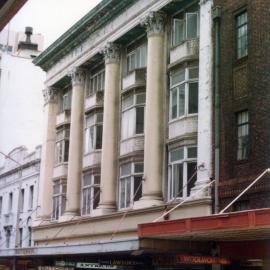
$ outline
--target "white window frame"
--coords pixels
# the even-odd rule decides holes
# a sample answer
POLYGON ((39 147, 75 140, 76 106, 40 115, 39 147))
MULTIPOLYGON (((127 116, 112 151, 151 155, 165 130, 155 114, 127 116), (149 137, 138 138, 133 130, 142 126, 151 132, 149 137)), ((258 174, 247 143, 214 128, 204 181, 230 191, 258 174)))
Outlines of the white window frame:
POLYGON ((99 204, 95 207, 95 200, 100 200, 100 174, 92 173, 85 173, 83 176, 82 180, 82 184, 81 209, 81 215, 91 215, 94 209, 95 210, 99 204), (85 177, 90 177, 90 184, 85 184, 84 181, 85 177), (84 198, 84 194, 86 194, 86 201, 84 198), (97 192, 94 191, 98 190, 97 191, 97 192), (96 193, 98 192, 99 194, 96 193))
MULTIPOLYGON (((172 83, 172 79, 173 73, 171 71, 170 80, 170 121, 188 116, 197 115, 198 111, 195 113, 189 113, 189 102, 190 84, 198 84, 198 98, 199 96, 199 78, 198 80, 199 74, 197 78, 193 78, 191 79, 189 78, 190 70, 195 70, 196 68, 199 72, 198 66, 190 66, 192 67, 188 67, 184 68, 185 75, 185 79, 183 81, 173 84, 172 83), (182 86, 184 86, 185 99, 184 102, 184 114, 180 115, 179 93, 179 92, 182 86), (176 117, 173 118, 172 112, 173 106, 172 108, 173 99, 172 94, 175 89, 177 89, 177 101, 176 99, 177 105, 176 103, 177 108, 176 117)), ((172 71, 175 72, 180 71, 184 69, 182 68, 172 71)), ((198 104, 197 102, 197 106, 198 108, 198 104)))
MULTIPOLYGON (((122 209, 127 209, 132 207, 134 202, 134 196, 136 191, 134 181, 135 181, 135 177, 141 177, 141 182, 142 180, 144 171, 136 172, 135 171, 135 166, 137 165, 142 166, 142 170, 143 168, 143 162, 129 162, 131 163, 126 163, 120 166, 119 188, 119 199, 118 197, 119 205, 119 209, 124 210, 122 209), (127 165, 131 165, 131 169, 130 173, 126 174, 122 174, 122 167, 127 165), (121 203, 122 201, 121 195, 122 196, 121 190, 122 186, 121 182, 124 182, 124 205, 123 207, 121 203), (127 194, 127 185, 129 181, 130 183, 130 193, 128 198, 127 194)), ((142 185, 143 184, 139 183, 141 191, 142 193, 142 185)), ((138 196, 139 190, 138 189, 136 196, 137 194, 138 196)))
POLYGON ((122 96, 122 101, 121 128, 121 140, 125 140, 131 138, 136 135, 143 135, 144 133, 145 119, 145 103, 146 93, 144 92, 133 93, 135 92, 122 96), (136 127, 137 129, 137 108, 144 108, 143 123, 143 132, 137 132, 136 127), (129 106, 125 107, 124 106, 124 100, 130 97, 132 96, 132 102, 129 106), (139 101, 139 96, 141 96, 143 101, 143 102, 139 101), (125 124, 129 127, 124 127, 125 121, 129 121, 125 124))
POLYGON ((198 38, 200 34, 200 24, 199 11, 197 12, 188 12, 184 13, 184 19, 174 18, 173 17, 172 34, 172 46, 177 46, 186 41, 189 40, 198 38), (187 19, 189 15, 196 15, 197 17, 196 21, 197 19, 196 37, 189 38, 188 35, 188 22, 187 24, 188 19, 187 19), (185 32, 182 35, 183 39, 178 41, 176 40, 176 36, 177 28, 176 30, 177 24, 177 22, 182 22, 183 28, 185 32))
POLYGON ((56 134, 55 153, 55 165, 58 165, 68 161, 69 141, 70 129, 70 128, 66 126, 64 128, 57 130, 56 134), (62 137, 61 135, 62 132, 62 137), (66 149, 67 147, 68 149, 66 149))
MULTIPOLYGON (((197 146, 195 145, 191 145, 193 146, 184 146, 173 149, 169 151, 169 155, 168 162, 169 162, 168 167, 168 199, 169 201, 175 199, 184 199, 188 197, 188 163, 197 163, 197 153, 195 157, 188 158, 188 149, 192 148, 196 148, 196 152, 197 150, 197 146), (175 195, 176 191, 174 189, 175 185, 174 184, 174 167, 178 165, 183 165, 183 180, 182 197, 177 194, 176 198, 175 195), (171 153, 178 150, 183 150, 183 157, 184 158, 173 161, 171 161, 171 153)), ((191 184, 192 180, 196 181, 196 175, 195 177, 194 175, 195 179, 193 178, 190 182, 191 184)))
POLYGON ((86 115, 85 120, 85 140, 84 144, 85 154, 87 154, 93 152, 93 151, 102 149, 102 142, 103 116, 103 112, 98 112, 94 113, 86 115), (98 128, 101 128, 101 136, 100 141, 101 139, 101 145, 99 149, 97 145, 98 137, 97 139, 98 134, 97 132, 98 128), (91 138, 90 134, 92 128, 93 130, 93 146, 91 143, 91 138), (89 120, 91 118, 94 120, 89 120))
POLYGON ((237 45, 236 51, 237 59, 240 59, 248 55, 248 14, 246 10, 236 16, 236 47, 237 45), (246 21, 242 22, 239 23, 240 18, 244 15, 245 15, 245 17, 246 21), (244 47, 242 43, 243 40, 243 38, 246 46, 244 47))
POLYGON ((128 72, 132 72, 134 70, 141 68, 145 68, 147 65, 147 43, 144 43, 144 44, 136 48, 127 54, 127 68, 128 72), (130 62, 131 57, 134 57, 134 66, 135 67, 131 66, 131 60, 130 62), (144 54, 145 52, 145 56, 144 54))
POLYGON ((87 94, 87 96, 90 96, 98 92, 103 92, 105 88, 105 69, 103 69, 99 71, 90 76, 89 84, 87 94))
POLYGON ((53 209, 51 219, 54 220, 58 220, 60 216, 62 216, 65 210, 66 204, 66 191, 67 185, 66 180, 60 179, 56 180, 55 180, 53 184, 53 198, 52 196, 53 204, 53 209), (56 193, 55 189, 57 185, 59 187, 59 191, 57 192, 56 193))

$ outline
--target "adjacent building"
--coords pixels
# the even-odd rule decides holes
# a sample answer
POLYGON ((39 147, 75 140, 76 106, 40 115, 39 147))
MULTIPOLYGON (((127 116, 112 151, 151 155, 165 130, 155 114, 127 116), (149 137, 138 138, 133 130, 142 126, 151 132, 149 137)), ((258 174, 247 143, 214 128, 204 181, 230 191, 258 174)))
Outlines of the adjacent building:
MULTIPOLYGON (((42 88, 45 77, 45 73, 33 65, 32 61, 43 50, 43 36, 39 34, 32 34, 33 30, 31 27, 26 27, 25 33, 3 30, 0 34, 0 122, 1 126, 0 139, 0 150, 6 154, 10 152, 19 145, 25 145, 30 151, 34 150, 36 145, 41 144, 42 138, 42 126, 43 112, 42 93, 37 90, 42 88)), ((0 156, 0 165, 5 160, 0 156)))
MULTIPOLYGON (((5 251, 6 252, 32 247, 34 243, 32 236, 32 222, 36 219, 38 188, 40 172, 40 168, 41 146, 36 147, 34 152, 29 153, 26 148, 21 146, 12 150, 5 160, 4 166, 0 168, 0 249, 0 254, 5 251)), ((0 263, 3 267, 4 264, 7 270, 12 266, 13 260, 5 260, 1 258, 0 263)))

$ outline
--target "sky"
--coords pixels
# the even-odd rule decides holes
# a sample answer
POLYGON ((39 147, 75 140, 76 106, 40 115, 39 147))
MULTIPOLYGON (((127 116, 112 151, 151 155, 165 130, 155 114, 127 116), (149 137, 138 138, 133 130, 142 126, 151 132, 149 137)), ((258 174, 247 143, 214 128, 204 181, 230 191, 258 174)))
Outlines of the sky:
POLYGON ((11 21, 9 27, 10 30, 20 31, 24 32, 25 26, 30 26, 34 28, 34 33, 41 33, 44 37, 44 47, 46 48, 52 43, 66 31, 75 23, 87 13, 102 0, 76 0, 78 1, 70 0, 29 0, 15 16, 11 21))

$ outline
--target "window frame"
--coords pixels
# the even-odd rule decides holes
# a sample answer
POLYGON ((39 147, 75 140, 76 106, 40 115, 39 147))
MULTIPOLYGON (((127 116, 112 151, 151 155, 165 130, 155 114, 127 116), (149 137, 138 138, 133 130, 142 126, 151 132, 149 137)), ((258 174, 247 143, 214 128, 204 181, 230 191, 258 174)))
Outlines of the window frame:
POLYGON ((95 72, 89 76, 89 83, 87 88, 86 95, 88 97, 93 95, 98 92, 104 92, 105 88, 105 70, 104 68, 100 70, 96 72, 95 72))
POLYGON ((235 15, 235 40, 236 47, 235 52, 236 50, 236 59, 239 60, 244 58, 248 56, 248 13, 246 9, 243 10, 235 15), (242 53, 243 47, 240 47, 240 41, 243 36, 245 36, 245 44, 246 46, 244 47, 245 51, 243 54, 240 54, 241 51, 242 53), (238 24, 238 20, 242 15, 246 14, 246 21, 243 23, 239 25, 238 24), (240 36, 239 32, 241 28, 242 29, 244 28, 246 27, 244 35, 240 36))
MULTIPOLYGON (((177 199, 185 199, 190 196, 190 193, 188 197, 188 188, 189 190, 188 183, 188 164, 191 164, 196 163, 197 165, 197 145, 190 145, 188 146, 182 146, 172 149, 168 152, 168 188, 167 192, 168 200, 169 201, 177 199), (175 196, 174 183, 175 182, 174 175, 174 167, 179 165, 183 165, 182 172, 183 177, 182 188, 182 196, 177 195, 179 196, 175 196), (173 161, 171 161, 171 153, 175 151, 183 149, 183 157, 184 158, 173 161), (188 150, 192 148, 196 148, 196 157, 188 157, 188 150)), ((194 177, 191 182, 191 183, 194 181, 193 186, 195 184, 197 180, 197 175, 194 180, 194 177)))
POLYGON ((81 193, 81 215, 84 216, 91 215, 95 209, 97 209, 98 206, 100 201, 100 177, 101 177, 100 173, 95 173, 89 172, 84 174, 82 178, 81 193), (88 177, 90 176, 90 184, 85 185, 84 182, 85 177, 89 176, 88 177), (86 192, 88 196, 88 193, 90 197, 86 196, 87 200, 89 197, 90 201, 86 200, 85 202, 84 200, 84 193, 86 192), (95 199, 98 198, 98 202, 95 208, 95 199), (95 182, 96 178, 99 178, 98 183, 95 182), (97 192, 99 193, 98 196, 94 189, 98 189, 97 192))
POLYGON ((126 94, 122 96, 121 101, 121 141, 123 141, 138 135, 144 135, 145 125, 145 111, 146 93, 144 92, 132 92, 126 94), (137 134, 137 127, 139 123, 138 120, 138 114, 137 109, 140 108, 144 108, 143 111, 143 132, 138 132, 137 134), (126 107, 124 107, 124 99, 127 99, 132 96, 132 104, 126 107), (127 128, 128 129, 124 128, 125 120, 126 122, 128 118, 128 123, 127 121, 126 126, 130 127, 131 124, 131 129, 127 128), (139 95, 143 97, 143 102, 139 102, 138 99, 139 95), (130 129, 131 130, 131 134, 129 134, 130 129))
POLYGON ((57 130, 56 133, 55 152, 55 162, 54 160, 55 166, 68 162, 69 157, 69 143, 70 131, 70 127, 68 126, 66 126, 62 128, 57 130), (60 133, 63 133, 63 136, 60 137, 60 133))
POLYGON ((188 67, 180 68, 173 70, 170 74, 170 95, 169 114, 169 118, 170 122, 179 119, 189 116, 196 115, 198 114, 199 94, 199 67, 197 66, 190 66, 188 67), (190 107, 189 103, 190 101, 189 96, 190 98, 190 85, 192 84, 197 84, 197 97, 198 95, 197 104, 197 112, 195 112, 189 113, 190 107), (174 84, 172 82, 173 73, 176 73, 182 71, 180 70, 184 70, 184 80, 181 81, 174 84), (184 102, 184 107, 183 114, 180 114, 180 107, 179 101, 180 91, 182 86, 184 86, 184 93, 185 97, 184 102), (173 117, 173 106, 172 108, 173 102, 173 91, 175 91, 176 89, 176 96, 177 94, 176 103, 176 117, 173 117), (190 70, 195 70, 197 69, 198 71, 198 76, 195 78, 190 78, 190 70))
POLYGON ((128 53, 127 54, 127 72, 129 73, 137 69, 146 68, 147 66, 147 43, 144 43, 134 49, 128 53), (134 55, 134 67, 132 66, 131 65, 130 57, 133 57, 134 55), (142 54, 145 53, 145 55, 142 54))
MULTIPOLYGON (((142 181, 144 173, 144 164, 142 161, 138 162, 130 162, 122 164, 119 169, 119 187, 118 206, 119 210, 123 210, 132 208, 134 201, 139 201, 134 199, 135 191, 136 193, 135 182, 135 178, 137 177, 141 177, 141 181, 142 181), (130 173, 121 175, 123 166, 130 165, 131 167, 130 173), (125 181, 124 186, 124 205, 122 208, 122 194, 121 189, 122 185, 121 185, 123 181, 125 181), (135 170, 135 166, 138 165, 142 166, 143 171, 137 172, 135 170), (129 197, 128 199, 127 192, 127 184, 128 180, 130 183, 130 188, 129 197)), ((141 198, 142 194, 142 185, 140 182, 140 187, 138 191, 136 195, 138 195, 139 191, 141 193, 139 197, 141 198)))
POLYGON ((250 114, 248 110, 242 110, 244 111, 237 112, 236 115, 236 134, 237 142, 236 153, 236 157, 237 161, 243 161, 248 159, 250 150, 250 114), (239 123, 240 117, 240 116, 245 113, 247 113, 247 120, 248 121, 239 123), (246 143, 242 143, 240 146, 240 137, 245 137, 243 136, 247 136, 247 140, 246 143), (247 134, 240 136, 239 136, 242 131, 243 131, 242 128, 245 127, 246 125, 246 128, 247 134), (244 150, 243 144, 247 145, 244 147, 246 147, 244 150), (243 150, 246 153, 244 154, 243 155, 243 150))
POLYGON ((95 113, 91 113, 85 116, 85 120, 84 139, 84 150, 85 154, 88 154, 93 152, 97 150, 101 150, 102 149, 103 129, 103 112, 93 112, 95 113), (98 147, 97 143, 98 135, 98 128, 102 129, 101 130, 101 139, 100 137, 101 144, 99 148, 98 147), (93 146, 91 146, 91 128, 93 128, 93 146), (87 120, 92 117, 93 117, 93 120, 91 124, 89 124, 90 120, 87 120), (99 120, 102 119, 102 121, 99 120))
POLYGON ((59 219, 63 214, 65 212, 66 202, 66 194, 67 184, 66 180, 62 179, 57 179, 59 180, 54 180, 53 185, 53 194, 52 198, 53 202, 53 207, 51 216, 51 220, 55 221, 59 219), (59 188, 59 192, 55 192, 55 188, 58 184, 59 188))

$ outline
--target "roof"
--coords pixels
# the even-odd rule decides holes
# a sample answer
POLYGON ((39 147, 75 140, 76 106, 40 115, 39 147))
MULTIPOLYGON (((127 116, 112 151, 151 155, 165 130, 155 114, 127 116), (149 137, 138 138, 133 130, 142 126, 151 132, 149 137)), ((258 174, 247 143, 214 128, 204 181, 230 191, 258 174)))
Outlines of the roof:
POLYGON ((191 241, 232 241, 237 239, 238 241, 270 239, 270 208, 261 209, 237 212, 199 217, 190 218, 142 224, 138 226, 138 233, 141 238, 146 238, 169 239, 191 241))
POLYGON ((0 31, 3 29, 10 20, 18 11, 27 1, 28 0, 3 0, 5 1, 0 1, 0 31))
POLYGON ((104 0, 100 3, 75 24, 44 51, 40 55, 34 59, 33 63, 41 68, 46 71, 52 67, 55 63, 67 54, 73 49, 89 37, 89 35, 104 25, 111 20, 127 7, 138 0, 104 0))

